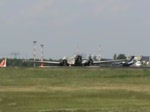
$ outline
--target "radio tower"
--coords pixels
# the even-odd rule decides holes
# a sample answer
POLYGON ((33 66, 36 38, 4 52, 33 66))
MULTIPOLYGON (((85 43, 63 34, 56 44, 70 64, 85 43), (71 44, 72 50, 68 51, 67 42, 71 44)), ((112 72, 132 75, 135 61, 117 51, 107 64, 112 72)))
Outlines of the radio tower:
POLYGON ((33 45, 34 49, 33 47, 34 51, 33 55, 34 61, 34 65, 33 65, 35 68, 36 64, 35 66, 36 56, 36 45, 37 41, 33 41, 33 45))
POLYGON ((44 56, 43 53, 44 50, 43 49, 44 46, 45 45, 41 44, 41 63, 42 61, 41 66, 42 68, 44 66, 43 59, 44 56))

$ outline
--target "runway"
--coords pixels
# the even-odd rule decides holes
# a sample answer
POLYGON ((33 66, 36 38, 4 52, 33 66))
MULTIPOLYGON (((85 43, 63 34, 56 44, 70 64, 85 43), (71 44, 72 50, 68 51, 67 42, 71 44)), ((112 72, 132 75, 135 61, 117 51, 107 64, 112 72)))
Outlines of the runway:
POLYGON ((82 68, 86 69, 84 68, 89 69, 150 69, 150 66, 146 66, 136 67, 115 67, 111 66, 111 67, 106 66, 108 67, 100 66, 45 66, 43 67, 39 67, 42 68, 53 68, 51 69, 56 68, 61 68, 68 69, 66 68, 71 69, 75 69, 77 68, 84 69, 82 68))

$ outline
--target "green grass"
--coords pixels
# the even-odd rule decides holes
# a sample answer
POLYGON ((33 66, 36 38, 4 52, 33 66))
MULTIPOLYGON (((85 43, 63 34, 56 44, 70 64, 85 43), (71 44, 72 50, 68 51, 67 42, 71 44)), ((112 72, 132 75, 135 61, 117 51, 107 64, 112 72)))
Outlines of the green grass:
POLYGON ((92 69, 84 68, 43 68, 45 69, 37 68, 1 68, 0 71, 0 112, 150 112, 150 69, 129 69, 99 68, 92 69))

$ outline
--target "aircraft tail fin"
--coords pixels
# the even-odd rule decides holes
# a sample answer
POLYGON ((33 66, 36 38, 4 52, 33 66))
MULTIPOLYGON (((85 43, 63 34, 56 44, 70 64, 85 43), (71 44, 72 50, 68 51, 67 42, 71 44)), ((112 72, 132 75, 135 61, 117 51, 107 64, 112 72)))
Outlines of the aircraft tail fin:
POLYGON ((44 67, 44 63, 41 63, 40 67, 44 67))
POLYGON ((5 59, 3 59, 0 64, 0 67, 6 67, 7 60, 5 59))

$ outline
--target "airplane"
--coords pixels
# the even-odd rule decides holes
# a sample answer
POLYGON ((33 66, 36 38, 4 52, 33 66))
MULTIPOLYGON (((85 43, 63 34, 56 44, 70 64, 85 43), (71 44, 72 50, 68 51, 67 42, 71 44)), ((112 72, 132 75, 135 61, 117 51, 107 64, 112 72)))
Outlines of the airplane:
POLYGON ((143 63, 140 61, 136 61, 133 65, 133 67, 141 67, 143 63))
MULTIPOLYGON (((134 58, 134 56, 131 56, 130 59, 127 59, 119 63, 116 64, 123 66, 124 67, 128 67, 134 64, 135 63, 134 58)), ((114 64, 115 66, 115 63, 114 64)))
POLYGON ((109 65, 107 64, 111 65, 112 65, 112 64, 117 62, 118 63, 122 63, 122 61, 126 60, 124 59, 115 60, 111 59, 105 59, 105 60, 101 58, 101 45, 99 45, 99 47, 98 52, 99 50, 98 60, 95 55, 91 55, 91 53, 88 58, 84 58, 82 62, 82 66, 92 66, 97 65, 95 66, 99 65, 98 66, 101 64, 105 64, 106 66, 106 64, 109 65))
POLYGON ((0 67, 6 67, 7 61, 7 59, 3 59, 0 64, 0 67))
POLYGON ((142 64, 142 62, 138 60, 135 59, 135 56, 131 56, 129 60, 124 61, 120 63, 123 67, 131 67, 129 66, 136 67, 140 67, 142 64))
POLYGON ((95 55, 92 56, 90 53, 90 57, 89 55, 88 59, 83 59, 82 64, 82 66, 92 66, 102 64, 110 64, 110 65, 114 63, 122 63, 125 59, 116 60, 110 59, 108 59, 104 60, 99 57, 99 59, 97 60, 95 55))
POLYGON ((118 62, 123 63, 121 62, 125 60, 124 59, 122 60, 104 60, 102 61, 101 59, 97 60, 94 58, 96 57, 91 55, 87 58, 83 58, 83 56, 78 54, 74 55, 70 58, 63 57, 63 58, 57 61, 41 61, 43 60, 39 61, 29 61, 35 63, 40 63, 40 67, 47 67, 43 65, 45 64, 49 64, 51 66, 92 66, 102 64, 107 64, 105 63, 110 64, 116 62, 118 62))
POLYGON ((79 50, 77 46, 77 51, 76 55, 74 55, 70 58, 63 57, 61 60, 55 61, 43 61, 43 59, 41 56, 41 61, 31 61, 34 63, 39 63, 41 64, 40 67, 45 67, 44 64, 48 64, 54 66, 92 66, 101 64, 106 63, 107 63, 111 64, 109 63, 120 62, 120 63, 124 60, 103 60, 102 62, 100 54, 100 47, 102 46, 99 46, 99 57, 98 55, 99 59, 98 60, 94 58, 96 57, 94 56, 93 56, 90 54, 88 58, 83 58, 83 56, 81 55, 79 55, 79 50))
POLYGON ((124 66, 128 66, 129 68, 129 66, 134 67, 147 67, 149 63, 149 60, 142 60, 140 56, 140 58, 136 56, 132 56, 130 60, 128 62, 124 62, 122 63, 124 66))
POLYGON ((83 58, 83 56, 78 54, 74 55, 70 58, 68 58, 64 57, 58 61, 41 61, 43 60, 39 61, 27 61, 29 62, 36 63, 40 63, 40 67, 48 67, 43 65, 45 64, 49 64, 51 66, 96 66, 94 65, 99 66, 101 64, 107 64, 116 66, 117 65, 124 66, 128 67, 134 64, 135 64, 134 55, 133 58, 132 56, 130 60, 126 59, 115 60, 111 59, 112 60, 108 59, 110 60, 102 60, 101 58, 98 60, 96 60, 94 56, 91 55, 87 58, 83 58))

